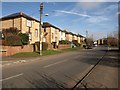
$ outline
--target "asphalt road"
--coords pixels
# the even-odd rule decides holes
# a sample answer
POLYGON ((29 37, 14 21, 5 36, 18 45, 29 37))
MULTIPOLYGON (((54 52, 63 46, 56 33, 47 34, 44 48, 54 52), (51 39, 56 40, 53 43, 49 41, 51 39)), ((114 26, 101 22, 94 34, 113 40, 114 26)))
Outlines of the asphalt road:
POLYGON ((76 51, 72 52, 64 53, 56 55, 43 57, 44 58, 32 58, 32 61, 21 63, 16 64, 16 63, 2 67, 2 78, 0 81, 1 83, 2 81, 2 88, 72 88, 95 64, 97 61, 105 55, 106 51, 109 48, 105 47, 97 47, 97 48, 85 50, 76 51))

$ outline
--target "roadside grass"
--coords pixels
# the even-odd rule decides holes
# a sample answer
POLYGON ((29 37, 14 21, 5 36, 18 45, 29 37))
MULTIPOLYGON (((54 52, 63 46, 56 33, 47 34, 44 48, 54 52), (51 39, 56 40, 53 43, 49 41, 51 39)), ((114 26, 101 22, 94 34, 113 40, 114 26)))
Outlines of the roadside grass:
MULTIPOLYGON (((42 51, 42 56, 52 55, 66 52, 75 51, 82 49, 81 47, 77 47, 75 48, 69 48, 61 50, 50 50, 42 51)), ((10 57, 17 58, 24 58, 37 57, 41 57, 39 54, 39 52, 22 52, 15 54, 10 57)))
POLYGON ((63 49, 62 52, 76 51, 84 48, 80 47, 77 47, 75 48, 71 48, 63 49))
MULTIPOLYGON (((40 56, 39 52, 20 52, 22 53, 18 53, 11 56, 12 57, 17 58, 21 58, 22 56, 22 58, 35 57, 40 57, 40 56)), ((42 56, 51 55, 61 53, 61 51, 53 50, 45 50, 47 51, 42 51, 42 56)))

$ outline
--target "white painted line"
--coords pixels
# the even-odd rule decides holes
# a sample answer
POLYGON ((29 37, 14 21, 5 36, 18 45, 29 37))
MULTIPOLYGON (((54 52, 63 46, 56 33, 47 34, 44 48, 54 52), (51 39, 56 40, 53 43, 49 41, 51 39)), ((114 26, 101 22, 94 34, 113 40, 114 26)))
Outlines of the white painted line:
POLYGON ((8 80, 13 78, 18 77, 24 74, 25 73, 20 73, 22 74, 18 74, 7 78, 0 80, 1 81, 3 81, 8 80))
POLYGON ((42 68, 45 68, 50 67, 54 65, 59 64, 68 60, 69 59, 61 61, 51 64, 47 65, 42 68))

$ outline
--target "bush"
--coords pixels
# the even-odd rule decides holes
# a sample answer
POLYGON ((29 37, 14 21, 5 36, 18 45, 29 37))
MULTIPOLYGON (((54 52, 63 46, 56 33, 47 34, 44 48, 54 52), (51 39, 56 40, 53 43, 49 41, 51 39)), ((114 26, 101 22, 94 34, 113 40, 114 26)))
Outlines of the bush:
POLYGON ((23 45, 27 45, 29 40, 29 35, 25 33, 23 34, 24 33, 19 33, 18 35, 20 38, 23 45))
POLYGON ((88 46, 84 45, 82 46, 85 48, 88 46))
POLYGON ((74 40, 72 41, 74 45, 75 44, 78 48, 80 45, 77 40, 74 40))
POLYGON ((17 46, 22 45, 21 41, 19 37, 20 36, 15 35, 17 36, 10 36, 6 37, 6 39, 4 43, 3 42, 4 45, 13 46, 17 46))
POLYGON ((58 44, 70 44, 70 42, 66 40, 62 40, 58 42, 60 43, 58 44))
POLYGON ((48 44, 46 42, 42 42, 42 50, 47 50, 48 48, 48 44))

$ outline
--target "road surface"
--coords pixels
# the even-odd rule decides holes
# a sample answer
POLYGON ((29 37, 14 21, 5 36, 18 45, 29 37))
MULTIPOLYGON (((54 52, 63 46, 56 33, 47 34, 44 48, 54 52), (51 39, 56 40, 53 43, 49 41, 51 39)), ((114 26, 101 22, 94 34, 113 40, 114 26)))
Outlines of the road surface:
MULTIPOLYGON (((0 81, 1 83, 2 81, 2 88, 63 88, 61 89, 68 88, 72 88, 93 66, 105 55, 108 48, 106 47, 96 47, 93 49, 88 49, 71 52, 64 53, 50 56, 48 56, 40 58, 34 58, 32 61, 20 63, 15 63, 8 65, 2 67, 2 78, 0 81)), ((117 84, 112 86, 115 88, 119 87, 118 86, 117 84)), ((116 73, 115 73, 114 77, 118 77, 116 73)), ((118 81, 114 80, 116 81, 112 83, 116 83, 118 81)), ((81 85, 78 86, 81 87, 81 85)), ((109 86, 108 87, 109 89, 109 86)))

